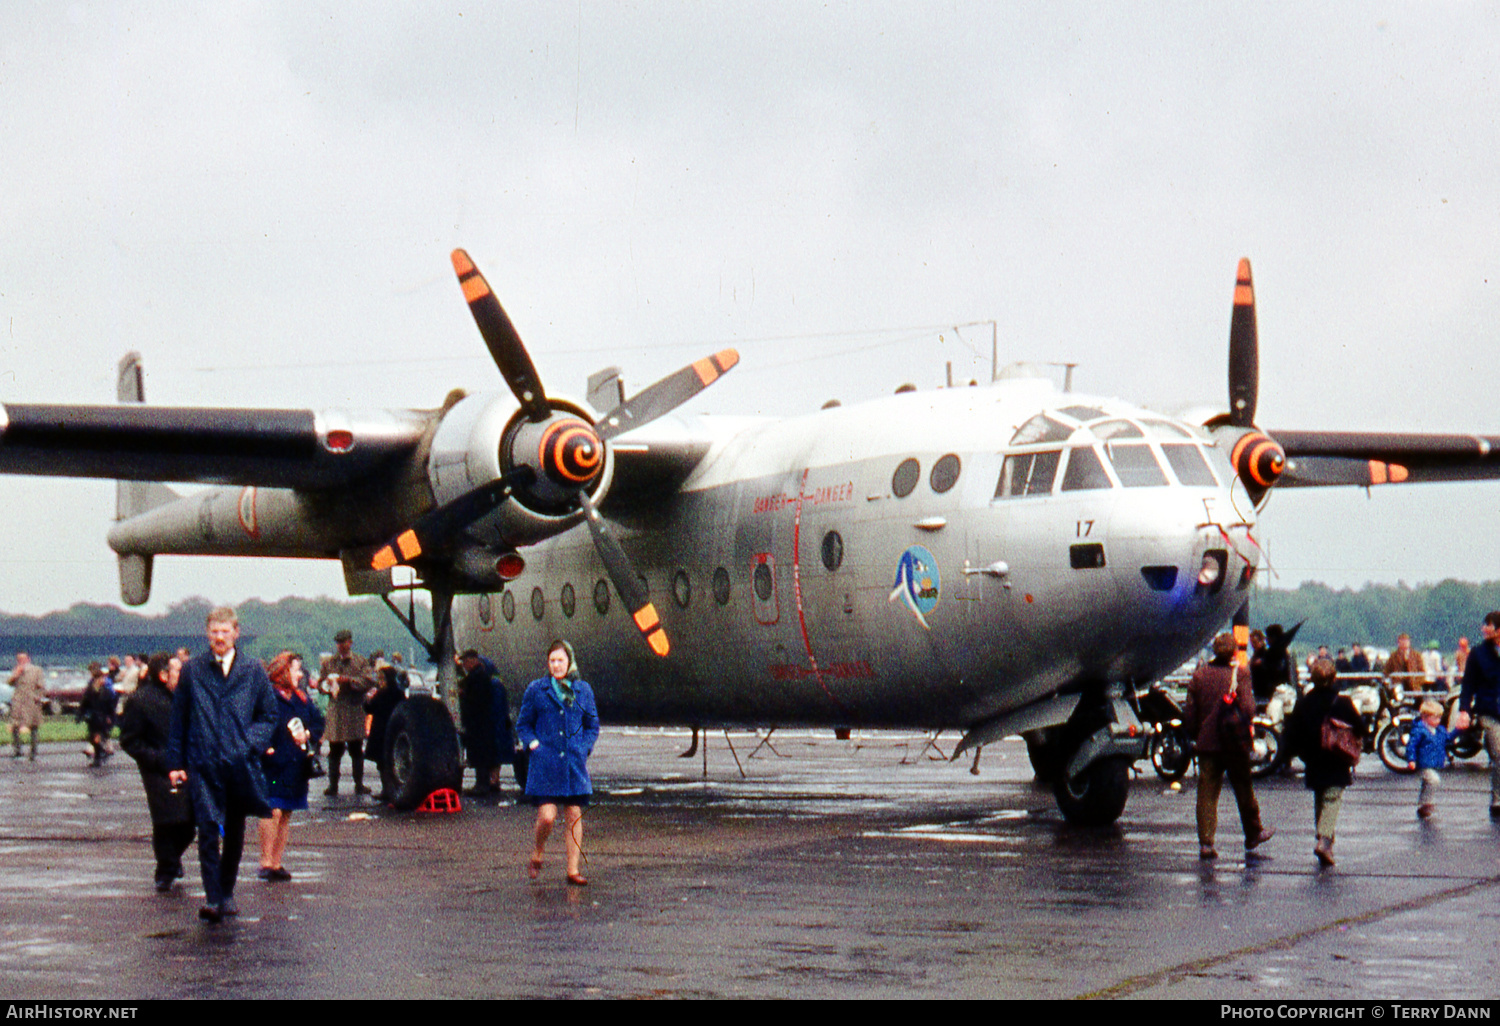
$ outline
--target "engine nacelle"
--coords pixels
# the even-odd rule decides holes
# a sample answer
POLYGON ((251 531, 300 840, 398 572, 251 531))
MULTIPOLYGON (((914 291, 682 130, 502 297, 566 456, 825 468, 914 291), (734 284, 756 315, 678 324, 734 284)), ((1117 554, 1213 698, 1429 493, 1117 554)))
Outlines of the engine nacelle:
POLYGON ((615 465, 608 447, 594 431, 590 414, 580 404, 549 397, 552 416, 538 423, 521 414, 518 402, 508 393, 490 393, 465 397, 448 409, 433 436, 428 462, 428 474, 435 501, 440 507, 523 466, 533 471, 531 483, 518 487, 508 500, 469 527, 468 534, 499 552, 516 545, 531 544, 562 532, 583 520, 576 493, 584 488, 596 504, 608 493, 615 465))

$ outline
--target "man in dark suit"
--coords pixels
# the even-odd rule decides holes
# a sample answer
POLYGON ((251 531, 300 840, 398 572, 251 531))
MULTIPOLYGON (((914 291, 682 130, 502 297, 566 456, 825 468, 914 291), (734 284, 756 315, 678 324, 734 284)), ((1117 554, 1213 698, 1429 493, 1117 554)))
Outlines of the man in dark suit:
POLYGON ((246 815, 269 816, 261 757, 269 749, 276 724, 276 702, 272 685, 259 661, 236 653, 239 631, 235 610, 221 606, 207 616, 208 651, 185 664, 174 696, 167 759, 171 784, 188 783, 199 828, 198 845, 206 903, 199 909, 199 917, 213 923, 238 912, 233 895, 242 851, 246 815))

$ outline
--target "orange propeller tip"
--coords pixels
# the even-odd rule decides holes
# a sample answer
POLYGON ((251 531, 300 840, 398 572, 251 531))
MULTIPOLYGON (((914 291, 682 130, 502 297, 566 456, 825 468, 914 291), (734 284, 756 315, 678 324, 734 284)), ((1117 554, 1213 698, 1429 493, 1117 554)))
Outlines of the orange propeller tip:
POLYGON ((664 657, 668 655, 670 651, 670 644, 664 630, 657 630, 648 637, 648 642, 653 651, 659 656, 664 657))
POLYGON ((727 371, 739 362, 740 356, 736 349, 728 348, 716 354, 715 358, 719 365, 721 371, 727 371))
POLYGON ((455 270, 460 276, 472 272, 476 267, 464 249, 458 248, 452 251, 451 256, 451 260, 455 270))
POLYGON ((1248 282, 1252 280, 1250 259, 1246 257, 1242 257, 1238 262, 1237 273, 1237 278, 1241 281, 1248 282))
POLYGON ((391 546, 384 546, 372 559, 372 568, 378 571, 383 571, 391 568, 397 564, 397 560, 391 546))

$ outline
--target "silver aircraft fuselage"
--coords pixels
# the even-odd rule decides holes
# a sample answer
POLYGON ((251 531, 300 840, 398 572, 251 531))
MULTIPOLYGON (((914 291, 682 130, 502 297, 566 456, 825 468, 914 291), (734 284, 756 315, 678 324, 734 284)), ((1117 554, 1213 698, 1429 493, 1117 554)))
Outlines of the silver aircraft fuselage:
POLYGON ((1057 692, 1160 677, 1197 652, 1242 604, 1259 559, 1254 510, 1220 446, 1204 429, 1113 400, 1060 392, 1044 380, 1022 378, 988 386, 910 393, 784 420, 702 417, 693 434, 712 436, 711 448, 669 502, 612 514, 625 549, 644 577, 673 642, 669 659, 652 657, 631 629, 584 528, 523 548, 527 570, 503 592, 459 598, 454 611, 457 642, 488 654, 513 692, 542 674, 547 644, 555 637, 571 640, 606 721, 626 723, 972 726, 1057 692))

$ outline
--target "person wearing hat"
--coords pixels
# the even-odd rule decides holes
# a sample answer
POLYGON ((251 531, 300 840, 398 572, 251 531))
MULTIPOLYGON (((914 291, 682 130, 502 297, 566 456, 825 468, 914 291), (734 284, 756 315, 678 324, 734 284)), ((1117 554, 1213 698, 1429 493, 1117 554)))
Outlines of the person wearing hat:
POLYGON ((557 817, 558 805, 564 806, 566 837, 566 876, 569 886, 584 886, 589 882, 581 873, 582 808, 589 804, 592 788, 586 764, 601 730, 591 685, 580 679, 573 650, 569 642, 557 640, 549 647, 547 659, 548 675, 528 684, 516 723, 516 733, 529 755, 525 792, 538 809, 534 832, 535 843, 527 874, 536 880, 542 867, 545 845, 557 817))
POLYGON ((367 659, 353 652, 353 638, 350 630, 342 629, 333 637, 338 651, 322 661, 318 677, 318 689, 329 696, 325 736, 329 743, 328 785, 323 794, 330 796, 338 795, 341 761, 347 749, 351 760, 355 795, 367 795, 372 792, 363 783, 364 762, 363 753, 366 718, 364 703, 367 694, 377 686, 367 659))
POLYGON ((458 659, 465 676, 458 682, 458 705, 463 747, 469 763, 475 773, 475 786, 467 792, 474 796, 485 796, 497 793, 498 789, 492 783, 492 773, 499 763, 499 751, 496 743, 494 667, 474 649, 467 649, 458 659))

